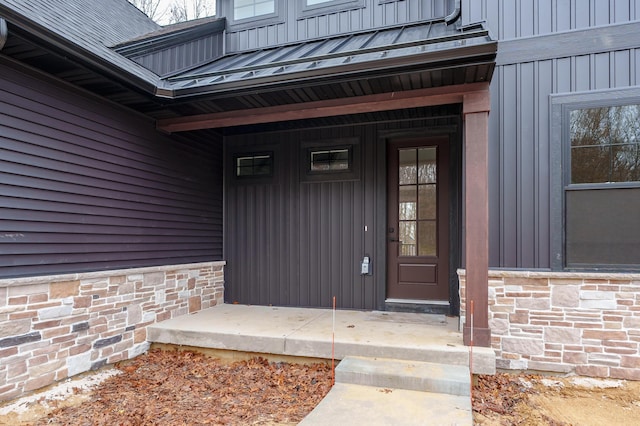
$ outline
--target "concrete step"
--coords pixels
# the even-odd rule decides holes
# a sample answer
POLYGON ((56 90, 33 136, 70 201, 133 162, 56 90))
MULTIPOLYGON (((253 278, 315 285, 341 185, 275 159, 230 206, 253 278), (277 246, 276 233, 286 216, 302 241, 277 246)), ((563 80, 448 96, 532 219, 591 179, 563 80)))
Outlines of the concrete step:
POLYGON ((305 426, 317 426, 356 425, 379 426, 445 425, 472 426, 473 422, 471 404, 469 396, 460 396, 382 387, 365 386, 345 383, 336 383, 329 393, 312 412, 298 424, 305 426))
POLYGON ((465 366, 440 364, 436 363, 394 359, 347 356, 340 362, 335 371, 336 382, 387 388, 438 393, 470 397, 470 386, 471 382, 469 368, 465 366))

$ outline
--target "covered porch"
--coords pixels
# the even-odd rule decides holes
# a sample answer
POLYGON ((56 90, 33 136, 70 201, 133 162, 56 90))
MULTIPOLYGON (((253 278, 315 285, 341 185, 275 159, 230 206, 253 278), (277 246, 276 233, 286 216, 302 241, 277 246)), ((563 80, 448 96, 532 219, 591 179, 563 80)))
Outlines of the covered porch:
POLYGON ((487 307, 488 235, 488 116, 490 108, 489 84, 494 66, 496 43, 481 24, 460 28, 436 20, 408 26, 339 36, 266 49, 236 53, 191 70, 167 77, 157 94, 171 98, 178 116, 157 118, 157 128, 166 132, 220 132, 224 151, 224 220, 225 302, 230 303, 301 307, 327 307, 331 296, 338 295, 338 307, 359 310, 388 310, 391 304, 436 307, 445 307, 443 311, 466 319, 460 341, 486 347, 490 346, 487 307), (438 264, 409 265, 407 257, 397 250, 401 225, 389 212, 398 211, 398 197, 387 177, 397 175, 389 147, 418 150, 435 147, 438 136, 443 140, 436 149, 451 150, 450 168, 437 168, 453 182, 439 186, 438 193, 448 193, 450 201, 438 199, 437 206, 451 206, 450 211, 437 211, 435 230, 424 240, 437 241, 438 247, 426 255, 419 253, 410 256, 438 258, 438 264), (328 177, 315 175, 308 165, 314 154, 346 153, 346 172, 328 177), (444 289, 437 294, 395 295, 394 283, 444 289), (466 268, 465 294, 460 294, 456 270, 466 268), (244 165, 265 162, 264 172, 244 165), (366 261, 369 266, 364 273, 358 266, 366 261), (413 139, 421 142, 405 147, 413 139))
MULTIPOLYGON (((440 364, 470 366, 470 349, 462 344, 462 335, 458 330, 458 318, 442 315, 373 311, 358 311, 336 310, 334 328, 334 312, 328 309, 293 308, 224 304, 186 316, 182 316, 149 326, 146 339, 153 344, 164 344, 212 350, 216 356, 236 357, 255 354, 272 358, 291 358, 331 359, 333 350, 338 361, 348 356, 355 356, 429 362, 440 364)), ((478 374, 495 374, 495 354, 491 348, 475 347, 473 351, 473 373, 478 374)))

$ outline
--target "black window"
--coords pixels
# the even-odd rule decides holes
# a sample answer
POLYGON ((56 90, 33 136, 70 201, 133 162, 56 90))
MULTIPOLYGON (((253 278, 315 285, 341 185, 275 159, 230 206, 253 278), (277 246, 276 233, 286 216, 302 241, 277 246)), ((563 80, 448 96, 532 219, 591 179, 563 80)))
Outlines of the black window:
POLYGON ((300 177, 301 181, 311 182, 316 181, 333 181, 360 180, 360 147, 358 138, 340 138, 342 139, 308 141, 301 144, 300 159, 300 177))
POLYGON ((350 166, 350 148, 339 148, 337 149, 326 149, 310 150, 310 172, 323 172, 342 171, 349 170, 350 166))
POLYGON ((273 153, 258 153, 260 154, 240 155, 235 157, 235 161, 236 177, 240 178, 273 176, 273 153))
POLYGON ((571 184, 590 183, 634 182, 640 181, 640 105, 623 105, 604 107, 575 109, 570 111, 571 184))
POLYGON ((591 104, 566 106, 564 116, 565 135, 568 139, 565 154, 564 197, 565 213, 565 266, 574 269, 640 269, 640 102, 621 105, 591 104))

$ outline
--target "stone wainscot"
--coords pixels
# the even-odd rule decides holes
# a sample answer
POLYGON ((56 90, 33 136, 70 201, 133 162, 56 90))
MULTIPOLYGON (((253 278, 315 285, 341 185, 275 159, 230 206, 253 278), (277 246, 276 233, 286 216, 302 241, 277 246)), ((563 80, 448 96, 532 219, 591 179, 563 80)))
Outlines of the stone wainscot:
MULTIPOLYGON (((498 369, 515 370, 527 370, 635 380, 640 380, 640 274, 577 273, 517 271, 493 271, 489 272, 489 325, 491 329, 491 344, 496 353, 498 369)), ((461 312, 465 312, 465 271, 459 270, 461 304, 461 312)))
POLYGON ((86 371, 95 370, 105 365, 132 358, 146 351, 150 345, 146 342, 146 327, 151 324, 211 307, 223 303, 224 281, 224 262, 203 263, 52 276, 0 280, 0 401, 14 398, 31 391, 86 371))

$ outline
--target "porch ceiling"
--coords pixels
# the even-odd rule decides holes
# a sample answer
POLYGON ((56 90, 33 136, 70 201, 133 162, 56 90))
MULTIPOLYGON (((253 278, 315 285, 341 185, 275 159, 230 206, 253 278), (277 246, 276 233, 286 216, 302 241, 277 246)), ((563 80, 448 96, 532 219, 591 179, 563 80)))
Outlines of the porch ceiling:
MULTIPOLYGON (((491 41, 487 30, 481 24, 461 30, 447 25, 441 20, 413 24, 342 35, 257 50, 228 54, 205 65, 164 77, 164 82, 158 89, 158 95, 166 95, 174 99, 190 95, 215 92, 220 93, 227 91, 281 83, 285 81, 307 79, 313 77, 325 78, 337 75, 341 76, 364 71, 370 74, 400 67, 439 68, 425 65, 445 61, 471 62, 479 56, 496 53, 495 42, 491 41)), ((486 70, 475 70, 469 73, 460 73, 450 78, 458 80, 454 84, 486 81, 486 70)), ((406 80, 403 87, 430 87, 441 82, 442 76, 425 74, 423 83, 414 78, 406 80)), ((376 86, 369 87, 366 83, 352 84, 351 94, 376 94, 376 86)), ((403 75, 412 74, 411 69, 407 69, 403 75)), ((451 62, 450 67, 455 68, 456 64, 451 62)))
MULTIPOLYGON (((110 61, 115 51, 97 61, 100 52, 87 52, 74 44, 75 40, 68 40, 51 32, 43 32, 40 25, 17 15, 9 20, 9 37, 2 51, 3 58, 13 59, 140 112, 158 121, 160 130, 174 131, 165 125, 173 120, 197 121, 207 114, 228 114, 236 116, 247 116, 268 112, 268 108, 282 107, 283 111, 310 110, 335 103, 377 102, 372 96, 393 96, 402 93, 414 98, 422 90, 489 82, 493 74, 497 45, 482 24, 462 28, 447 25, 441 20, 343 35, 272 48, 233 54, 199 67, 163 78, 156 76, 142 82, 120 65, 131 62, 120 56, 117 62, 110 61)), ((356 110, 347 109, 339 115, 370 113, 427 106, 423 104, 392 104, 380 108, 356 110)), ((179 130, 191 130, 253 125, 266 121, 226 122, 221 125, 191 126, 179 130)), ((322 115, 316 111, 307 115, 291 115, 286 120, 305 120, 337 116, 336 111, 322 115)))
MULTIPOLYGON (((490 82, 493 73, 497 44, 481 24, 462 29, 447 25, 441 20, 412 25, 340 36, 290 45, 229 55, 205 65, 166 78, 164 88, 159 88, 158 94, 170 97, 167 101, 176 115, 155 116, 159 119, 158 127, 170 132, 269 122, 269 118, 241 123, 228 120, 203 123, 202 119, 218 114, 217 118, 225 118, 270 113, 282 120, 283 113, 295 112, 288 120, 337 115, 335 111, 324 115, 321 110, 326 106, 344 105, 349 114, 381 110, 351 109, 356 102, 372 104, 387 96, 396 96, 403 92, 409 97, 421 96, 420 90, 490 82), (175 123, 187 123, 191 121, 198 124, 177 127, 175 123)), ((399 107, 425 106, 408 103, 399 107)), ((399 109, 390 105, 387 109, 399 109)))

